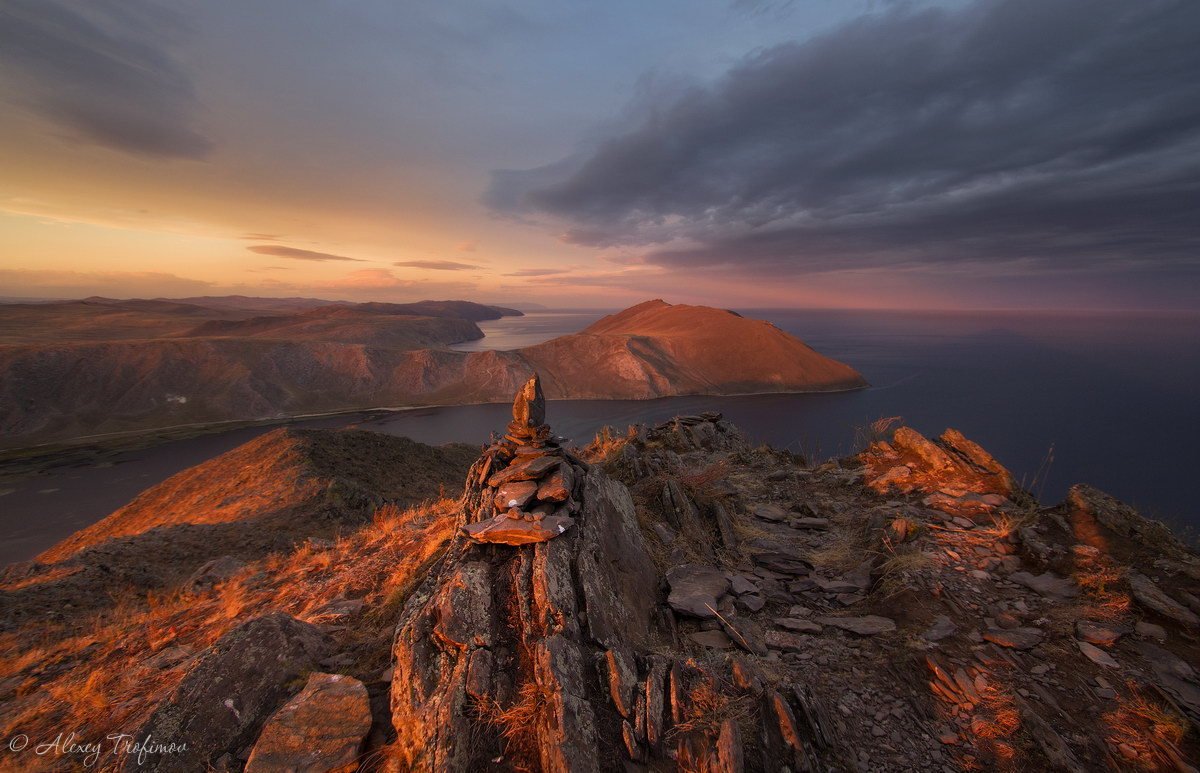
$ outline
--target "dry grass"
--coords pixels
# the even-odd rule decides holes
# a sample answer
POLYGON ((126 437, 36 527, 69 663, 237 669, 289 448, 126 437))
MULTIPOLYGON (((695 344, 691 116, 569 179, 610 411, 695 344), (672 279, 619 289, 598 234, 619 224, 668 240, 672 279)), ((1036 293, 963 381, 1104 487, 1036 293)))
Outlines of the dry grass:
POLYGON ((816 567, 832 573, 842 573, 850 571, 861 565, 866 558, 887 554, 871 533, 868 518, 863 517, 848 521, 844 519, 831 525, 829 530, 830 538, 822 547, 808 553, 805 557, 816 567))
POLYGON ((859 426, 855 428, 855 448, 865 448, 873 443, 889 439, 893 430, 902 424, 904 418, 900 416, 878 417, 866 426, 859 426))
POLYGON ((486 708, 481 717, 484 722, 496 729, 503 741, 508 764, 515 770, 533 773, 540 770, 540 742, 541 730, 550 722, 553 709, 551 697, 541 685, 531 681, 523 684, 519 690, 517 699, 506 709, 494 704, 486 708))
POLYGON ((21 681, 13 696, 0 705, 0 734, 26 733, 33 737, 51 737, 64 726, 91 737, 131 728, 159 700, 177 685, 196 655, 234 627, 264 613, 279 611, 304 619, 335 598, 362 598, 366 612, 352 625, 335 634, 339 651, 354 653, 357 662, 346 670, 360 678, 373 679, 386 661, 395 612, 441 552, 452 533, 457 503, 446 499, 406 510, 386 506, 376 513, 374 522, 324 548, 309 541, 290 552, 272 555, 251 564, 219 586, 193 594, 185 590, 121 595, 109 609, 56 624, 32 623, 0 639, 0 680, 12 678, 21 681), (177 662, 154 663, 155 656, 175 653, 177 662))
POLYGON ((695 471, 681 474, 677 478, 685 490, 695 499, 702 503, 720 498, 720 494, 714 485, 728 476, 730 471, 730 463, 726 460, 721 460, 695 471))
POLYGON ((1171 709, 1147 698, 1132 684, 1128 684, 1129 696, 1123 699, 1117 709, 1103 715, 1102 720, 1107 729, 1106 739, 1113 748, 1114 753, 1139 769, 1150 771, 1173 771, 1181 769, 1176 765, 1183 760, 1178 747, 1189 729, 1186 720, 1171 709), (1131 749, 1135 756, 1131 759, 1121 753, 1131 749))
POLYGON ((610 426, 603 426, 589 444, 579 450, 580 457, 590 463, 599 464, 604 464, 613 460, 618 452, 628 443, 631 436, 636 430, 635 426, 630 426, 623 435, 610 426))
POLYGON ((880 577, 877 589, 884 599, 914 587, 912 576, 936 565, 932 556, 913 544, 895 552, 878 567, 880 577))
POLYGON ((727 719, 733 719, 740 724, 747 722, 753 715, 754 711, 752 701, 748 695, 731 695, 722 691, 713 678, 705 678, 689 691, 685 704, 686 712, 682 722, 675 724, 669 732, 670 737, 699 731, 714 737, 722 725, 727 719))

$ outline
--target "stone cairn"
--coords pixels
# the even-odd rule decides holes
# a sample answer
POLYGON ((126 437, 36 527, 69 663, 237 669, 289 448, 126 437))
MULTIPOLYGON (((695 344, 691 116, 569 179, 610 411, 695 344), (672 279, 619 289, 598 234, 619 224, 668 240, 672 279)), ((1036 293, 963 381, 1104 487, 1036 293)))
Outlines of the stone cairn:
POLYGON ((534 374, 517 393, 513 406, 513 421, 508 425, 506 434, 485 450, 473 479, 468 481, 467 502, 469 522, 463 528, 466 535, 477 542, 516 545, 544 542, 560 535, 574 524, 574 516, 579 510, 579 502, 575 494, 576 485, 586 471, 584 463, 566 453, 545 422, 546 406, 538 375, 534 374))

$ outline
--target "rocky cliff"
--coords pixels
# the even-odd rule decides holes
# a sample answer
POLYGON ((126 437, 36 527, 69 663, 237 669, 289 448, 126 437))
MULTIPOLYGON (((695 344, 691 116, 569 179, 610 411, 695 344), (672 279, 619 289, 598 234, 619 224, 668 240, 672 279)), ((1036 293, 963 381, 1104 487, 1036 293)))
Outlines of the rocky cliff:
MULTIPOLYGON (((987 451, 951 429, 932 441, 907 426, 877 438, 859 455, 814 466, 789 453, 753 446, 716 412, 600 435, 587 448, 566 448, 552 430, 538 383, 521 386, 512 422, 476 457, 458 497, 383 515, 333 543, 270 556, 172 597, 128 601, 124 613, 150 625, 151 636, 132 636, 113 620, 84 631, 27 622, 6 634, 14 653, 0 662, 4 732, 47 732, 62 725, 188 740, 193 757, 157 751, 144 768, 162 770, 352 769, 410 771, 751 771, 1100 770, 1191 771, 1200 749, 1200 558, 1163 527, 1089 486, 1076 486, 1062 504, 1041 507, 987 451), (122 658, 140 663, 135 682, 113 675, 122 658), (36 641, 37 656, 20 657, 15 650, 36 641), (52 709, 41 695, 68 696, 52 709)), ((48 568, 5 576, 5 593, 55 580, 48 568)))

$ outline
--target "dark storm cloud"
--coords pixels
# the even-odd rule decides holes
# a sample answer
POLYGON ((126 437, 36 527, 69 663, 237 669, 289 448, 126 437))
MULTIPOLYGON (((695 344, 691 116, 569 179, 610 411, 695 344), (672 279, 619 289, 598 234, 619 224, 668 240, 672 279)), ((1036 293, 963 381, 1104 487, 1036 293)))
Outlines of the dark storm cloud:
POLYGON ((482 268, 478 265, 446 260, 413 260, 395 262, 393 265, 400 267, 408 267, 432 270, 445 270, 449 271, 468 270, 473 270, 482 268))
POLYGON ((277 245, 254 245, 247 247, 248 251, 269 256, 310 261, 336 261, 365 262, 360 259, 333 254, 277 245))
POLYGON ((897 9, 859 19, 811 41, 778 46, 750 56, 710 87, 693 87, 642 113, 631 128, 574 157, 532 170, 497 172, 486 199, 494 208, 516 216, 549 216, 567 223, 566 240, 592 246, 653 246, 648 261, 671 266, 739 264, 747 268, 806 271, 885 266, 1010 261, 1032 270, 1099 268, 1118 270, 1196 264, 1200 242, 1200 112, 1200 3, 1190 1, 1060 0, 985 0, 958 11, 897 9))
POLYGON ((84 3, 56 2, 52 0, 7 0, 0 8, 0 59, 4 64, 0 80, 9 101, 39 114, 75 138, 133 154, 156 157, 203 158, 213 144, 192 125, 197 106, 193 83, 171 50, 187 32, 182 20, 163 8, 136 1, 94 0, 84 3))

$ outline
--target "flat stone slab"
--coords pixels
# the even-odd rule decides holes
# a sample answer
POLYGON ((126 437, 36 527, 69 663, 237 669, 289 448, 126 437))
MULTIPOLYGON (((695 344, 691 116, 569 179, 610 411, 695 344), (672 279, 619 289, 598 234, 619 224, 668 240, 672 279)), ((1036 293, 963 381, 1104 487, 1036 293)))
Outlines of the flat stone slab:
POLYGON ((1090 644, 1102 647, 1109 647, 1116 643, 1122 636, 1130 631, 1127 627, 1102 622, 1079 620, 1076 624, 1076 634, 1077 638, 1090 644))
POLYGON ((1082 654, 1086 656, 1090 661, 1097 665, 1108 668, 1119 668, 1118 662, 1102 649, 1085 641, 1078 641, 1077 643, 1082 654))
POLYGON ((808 562, 795 556, 780 552, 772 551, 757 553, 752 556, 754 563, 767 569, 789 575, 809 575, 813 566, 808 562))
POLYGON ((869 615, 860 617, 823 617, 817 618, 817 622, 851 632, 860 635, 876 635, 882 633, 896 631, 896 625, 893 620, 879 616, 869 615))
POLYGON ((990 629, 982 634, 983 639, 1004 647, 1020 650, 1028 650, 1041 643, 1044 637, 1043 631, 1039 629, 1030 627, 1019 627, 1008 629, 990 629))
POLYGON ((733 645, 733 641, 722 630, 712 630, 710 631, 699 631, 691 634, 690 638, 697 643, 707 648, 720 649, 730 649, 733 645))
POLYGON ((1007 579, 1031 589, 1044 596, 1059 598, 1073 598, 1079 595, 1079 588, 1073 581, 1058 576, 1048 571, 1040 575, 1034 575, 1028 572, 1013 572, 1007 579))
POLYGON ((1129 572, 1128 581, 1134 599, 1143 607, 1151 610, 1165 617, 1172 619, 1193 630, 1200 627, 1200 618, 1173 599, 1164 592, 1149 578, 1137 572, 1129 572))
POLYGON ((568 516, 546 516, 538 520, 526 520, 522 518, 513 518, 506 514, 500 514, 490 519, 464 527, 464 531, 469 537, 477 542, 517 546, 547 541, 559 536, 574 524, 574 519, 568 516))
POLYGON ((666 576, 670 589, 668 604, 677 612, 701 618, 715 618, 720 599, 729 589, 730 583, 724 572, 714 567, 697 564, 683 564, 668 571, 666 576))
POLYGON ((796 652, 808 650, 811 646, 810 637, 803 635, 786 631, 770 630, 765 633, 765 643, 768 648, 788 652, 796 652))
POLYGON ((488 480, 488 486, 497 487, 509 481, 538 480, 561 463, 561 458, 555 455, 535 456, 513 464, 508 467, 492 475, 488 480))
POLYGON ((940 641, 949 637, 955 634, 957 630, 956 624, 946 615, 939 615, 930 626, 921 636, 926 640, 932 642, 940 641))
POLYGON ((525 508, 539 490, 539 484, 534 481, 511 481, 501 485, 495 496, 495 505, 501 511, 506 511, 512 508, 525 508))
POLYGON ((558 467, 541 480, 536 491, 536 496, 539 501, 548 502, 564 502, 570 497, 574 483, 574 474, 570 465, 565 462, 561 462, 558 467))
POLYGON ((775 522, 781 522, 787 520, 787 512, 781 507, 777 505, 768 503, 755 506, 752 512, 755 517, 765 520, 775 522))
POLYGON ((794 632, 807 633, 819 633, 824 629, 821 625, 813 621, 802 618, 774 618, 774 624, 781 628, 794 632))

